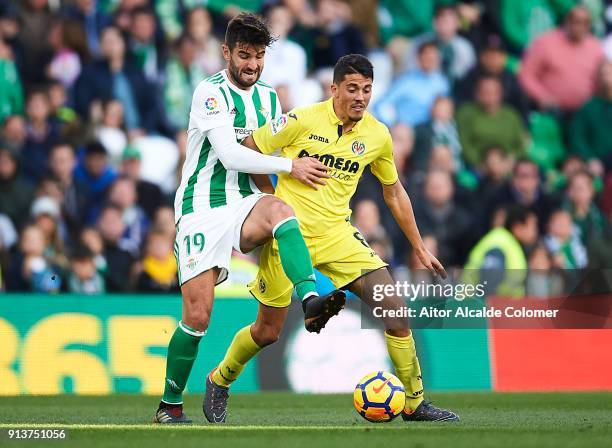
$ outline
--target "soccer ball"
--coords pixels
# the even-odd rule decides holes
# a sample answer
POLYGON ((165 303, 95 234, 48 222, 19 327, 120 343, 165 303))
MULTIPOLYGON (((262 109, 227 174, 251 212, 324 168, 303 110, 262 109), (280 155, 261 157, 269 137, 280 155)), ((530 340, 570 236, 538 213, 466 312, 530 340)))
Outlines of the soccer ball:
POLYGON ((368 374, 363 377, 356 386, 354 393, 354 405, 356 410, 362 417, 371 422, 387 422, 392 420, 401 414, 405 406, 406 399, 404 387, 399 379, 395 376, 387 372, 379 371, 368 374))

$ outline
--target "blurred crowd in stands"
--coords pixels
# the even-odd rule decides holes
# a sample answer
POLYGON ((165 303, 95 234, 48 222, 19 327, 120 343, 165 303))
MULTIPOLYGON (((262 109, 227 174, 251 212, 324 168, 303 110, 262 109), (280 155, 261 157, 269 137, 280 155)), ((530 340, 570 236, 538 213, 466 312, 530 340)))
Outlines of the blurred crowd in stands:
MULTIPOLYGON (((192 93, 199 81, 225 67, 220 48, 227 22, 241 10, 262 13, 278 39, 267 52, 262 80, 276 88, 284 111, 328 98, 333 66, 340 56, 350 53, 368 54, 376 69, 370 112, 390 127, 400 179, 411 196, 417 221, 428 247, 451 272, 485 267, 528 268, 534 273, 523 280, 525 294, 540 296, 567 293, 552 273, 567 270, 612 268, 612 0, 603 0, 141 0, 0 0, 0 290, 93 293, 130 291, 153 292, 178 291, 174 250, 173 195, 180 179, 192 93)), ((426 276, 384 203, 380 186, 369 172, 363 178, 353 201, 353 222, 400 278, 417 279, 426 276)), ((238 260, 233 281, 243 284, 253 273, 257 259, 238 260)))

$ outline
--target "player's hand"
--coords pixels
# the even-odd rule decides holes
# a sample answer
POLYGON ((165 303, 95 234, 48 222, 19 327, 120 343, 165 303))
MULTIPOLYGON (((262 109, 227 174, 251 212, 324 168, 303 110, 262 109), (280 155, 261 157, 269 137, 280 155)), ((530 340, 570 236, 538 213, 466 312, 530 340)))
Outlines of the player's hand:
POLYGON ((415 251, 416 254, 421 263, 429 270, 432 275, 437 276, 439 275, 442 279, 447 279, 447 274, 443 266, 438 259, 434 256, 425 248, 415 251))
POLYGON ((326 185, 326 182, 322 179, 330 177, 327 173, 328 168, 318 160, 310 157, 304 157, 292 160, 292 167, 291 176, 303 183, 317 190, 317 185, 326 185))

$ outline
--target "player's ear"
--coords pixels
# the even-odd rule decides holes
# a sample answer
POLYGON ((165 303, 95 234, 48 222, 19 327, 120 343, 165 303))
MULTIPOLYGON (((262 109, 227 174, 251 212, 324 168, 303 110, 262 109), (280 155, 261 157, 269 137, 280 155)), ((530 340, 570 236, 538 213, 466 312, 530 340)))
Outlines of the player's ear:
POLYGON ((223 57, 226 62, 230 62, 231 52, 228 46, 224 43, 222 45, 222 49, 223 57))
POLYGON ((338 96, 338 86, 334 83, 332 83, 331 88, 332 96, 335 98, 339 97, 338 96))

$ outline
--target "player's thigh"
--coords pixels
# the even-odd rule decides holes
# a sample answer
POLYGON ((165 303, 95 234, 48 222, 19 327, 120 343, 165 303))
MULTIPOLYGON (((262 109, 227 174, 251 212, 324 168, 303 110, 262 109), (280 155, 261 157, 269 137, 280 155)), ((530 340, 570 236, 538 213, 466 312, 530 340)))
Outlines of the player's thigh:
POLYGON ((389 315, 393 316, 402 315, 397 312, 407 305, 405 300, 399 295, 394 287, 395 283, 387 267, 383 267, 366 273, 346 286, 347 288, 361 299, 369 308, 380 307, 384 311, 393 311, 393 313, 383 313, 384 316, 382 320, 386 330, 391 334, 398 337, 407 336, 409 332, 407 319, 402 317, 388 317, 389 315), (384 291, 393 291, 393 294, 383 294, 384 291))
POLYGON ((252 335, 256 343, 261 347, 269 345, 277 341, 280 335, 288 313, 288 307, 272 307, 260 303, 256 321, 251 328, 252 335))
POLYGON ((271 195, 262 195, 252 207, 240 227, 239 246, 237 249, 244 253, 248 252, 272 239, 275 228, 285 220, 290 219, 295 216, 292 208, 281 200, 271 195))
POLYGON ((366 273, 388 266, 369 246, 360 232, 349 223, 337 227, 336 231, 322 238, 317 238, 315 242, 315 251, 317 255, 317 267, 324 275, 328 276, 334 285, 338 288, 344 287, 366 273))
POLYGON ((194 329, 200 331, 205 331, 208 327, 214 299, 214 288, 219 276, 220 268, 212 268, 197 275, 181 285, 181 290, 183 306, 182 311, 182 320, 185 324, 194 329))
POLYGON ((256 277, 248 286, 251 293, 261 304, 273 308, 284 308, 290 305, 293 289, 293 285, 284 272, 275 240, 269 240, 262 248, 260 256, 259 269, 256 277))
POLYGON ((219 274, 216 280, 217 285, 225 280, 230 266, 233 242, 233 226, 227 224, 232 222, 233 210, 228 207, 221 207, 213 212, 184 215, 176 226, 176 234, 174 248, 174 253, 177 261, 179 282, 181 286, 193 278, 206 271, 213 268, 219 268, 219 274))

